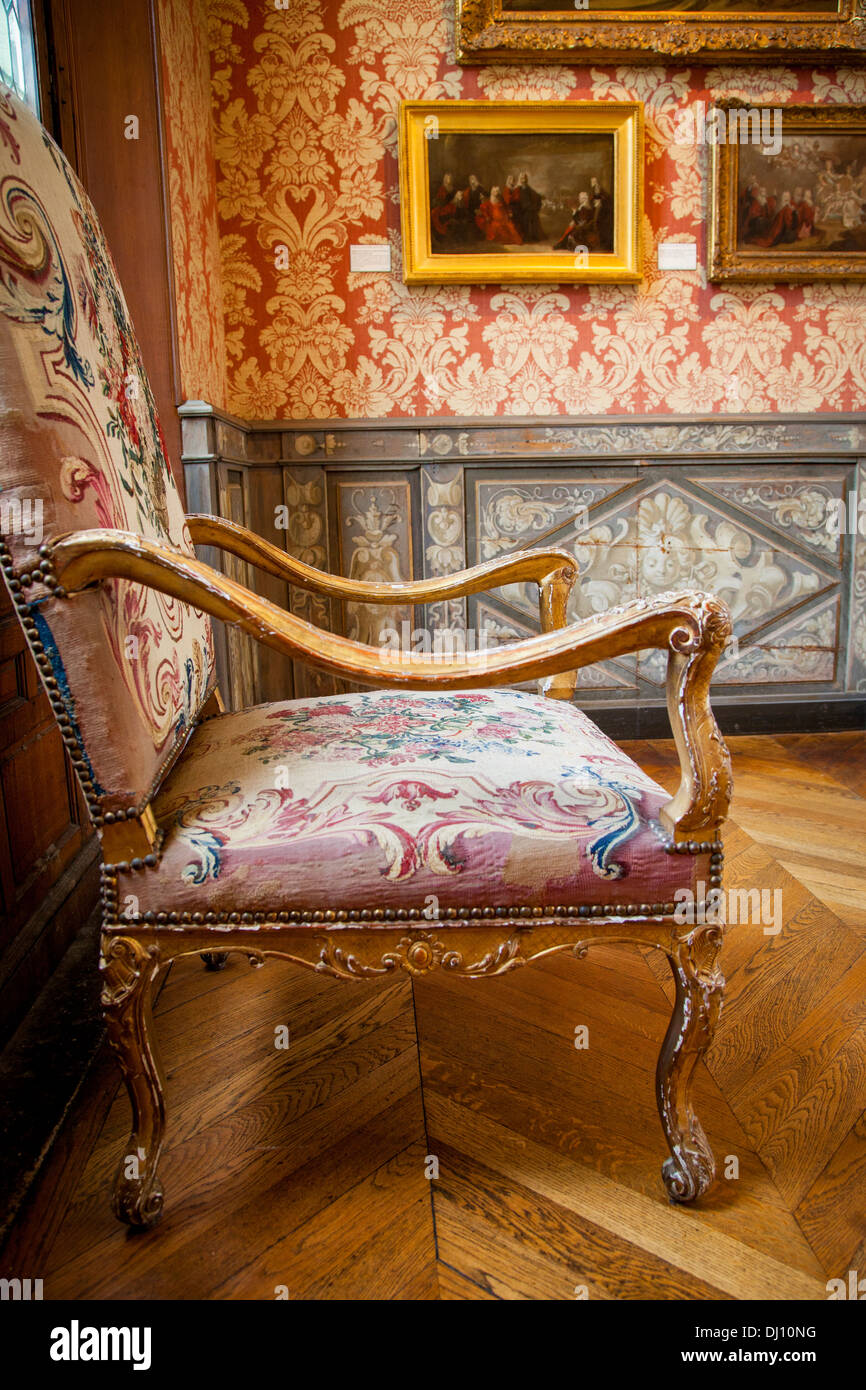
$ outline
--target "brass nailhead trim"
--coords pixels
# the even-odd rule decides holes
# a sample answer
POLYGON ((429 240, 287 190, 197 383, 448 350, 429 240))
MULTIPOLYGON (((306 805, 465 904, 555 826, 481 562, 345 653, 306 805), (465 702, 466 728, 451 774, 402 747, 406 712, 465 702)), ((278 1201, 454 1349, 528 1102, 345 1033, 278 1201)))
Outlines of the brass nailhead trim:
POLYGON ((723 842, 718 839, 710 841, 697 841, 693 840, 676 842, 664 829, 658 821, 649 821, 650 827, 663 844, 665 851, 670 854, 710 854, 715 858, 720 858, 723 854, 723 842))
POLYGON ((0 566, 4 571, 17 613, 38 667, 65 745, 79 755, 73 762, 91 819, 96 827, 102 824, 99 814, 100 806, 95 794, 91 777, 86 772, 86 749, 71 730, 71 722, 60 694, 50 661, 38 636, 38 629, 30 611, 30 601, 21 590, 30 588, 33 583, 43 583, 56 598, 66 599, 68 593, 59 583, 53 572, 50 546, 43 544, 38 550, 43 559, 33 571, 16 573, 11 554, 5 541, 0 538, 0 566))
MULTIPOLYGON (((258 911, 253 913, 171 912, 147 910, 140 919, 148 925, 234 926, 304 924, 319 925, 325 922, 366 923, 372 920, 402 922, 420 920, 418 909, 365 909, 258 911)), ((461 920, 496 917, 517 918, 578 918, 597 917, 608 918, 641 917, 662 918, 673 915, 677 904, 671 902, 663 904, 586 904, 564 907, 447 908, 439 919, 424 920, 425 929, 436 930, 443 920, 461 920)), ((116 891, 116 878, 106 874, 104 880, 108 896, 113 897, 116 891)), ((105 868, 123 872, 139 867, 142 862, 133 860, 131 865, 121 864, 105 868)), ((109 926, 129 926, 129 921, 116 919, 105 924, 109 926)))

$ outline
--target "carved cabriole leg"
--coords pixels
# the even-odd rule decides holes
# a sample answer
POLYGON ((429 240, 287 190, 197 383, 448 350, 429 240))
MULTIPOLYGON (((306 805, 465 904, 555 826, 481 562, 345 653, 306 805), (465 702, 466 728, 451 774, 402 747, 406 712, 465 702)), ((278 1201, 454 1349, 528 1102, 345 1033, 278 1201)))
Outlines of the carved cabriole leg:
POLYGON ((657 1100, 662 1123, 672 1156, 663 1165, 663 1177, 670 1199, 675 1202, 690 1202, 705 1193, 715 1181, 715 1164, 710 1146, 693 1108, 691 1094, 694 1069, 711 1042, 722 1003, 724 978, 717 964, 723 934, 721 926, 710 925, 699 928, 667 950, 676 985, 676 999, 670 1024, 660 1054, 657 1070, 657 1100))
POLYGON ((104 979, 102 1002, 107 1023, 109 1041, 118 1057, 131 1102, 133 1117, 132 1133, 120 1165, 115 1186, 114 1209, 118 1219, 133 1227, 148 1227, 160 1217, 164 1197, 156 1175, 165 1122, 163 1074, 152 1042, 151 989, 160 969, 159 949, 130 937, 104 936, 101 968, 104 979))

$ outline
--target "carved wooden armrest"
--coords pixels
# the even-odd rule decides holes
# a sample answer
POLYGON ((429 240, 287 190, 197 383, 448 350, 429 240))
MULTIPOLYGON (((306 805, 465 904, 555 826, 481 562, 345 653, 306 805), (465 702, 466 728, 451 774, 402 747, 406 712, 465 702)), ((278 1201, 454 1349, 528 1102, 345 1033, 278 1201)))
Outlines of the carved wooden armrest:
POLYGON ((345 679, 373 686, 445 690, 517 683, 535 678, 547 679, 604 660, 649 648, 668 651, 667 705, 681 765, 681 783, 673 799, 660 810, 661 823, 675 841, 712 839, 727 812, 731 791, 730 758, 709 704, 711 674, 732 630, 727 606, 713 596, 693 591, 667 593, 629 603, 570 625, 493 649, 453 656, 436 653, 405 654, 391 649, 377 649, 316 628, 199 561, 130 533, 96 529, 61 537, 42 549, 50 561, 55 592, 68 596, 99 580, 122 577, 170 594, 250 634, 256 640, 345 679))
MULTIPOLYGON (((329 597, 375 604, 422 604, 462 597, 512 583, 533 581, 538 585, 541 628, 545 632, 565 626, 568 597, 580 571, 576 559, 566 551, 550 548, 520 551, 450 575, 423 580, 370 584, 321 571, 288 555, 284 550, 233 521, 205 514, 191 514, 186 518, 193 544, 219 548, 287 582, 329 597)), ((576 670, 558 674, 545 683, 545 694, 553 698, 572 699, 576 680, 576 670)))
MULTIPOLYGON (((190 514, 187 520, 192 543, 221 549, 286 582, 329 597, 374 604, 424 604, 462 597, 512 583, 533 581, 538 585, 541 626, 544 632, 565 626, 567 601, 579 571, 577 560, 566 551, 550 548, 519 551, 453 574, 417 581, 372 584, 321 571, 288 555, 284 550, 233 521, 205 514, 190 514)), ((576 671, 557 676, 545 693, 554 697, 569 699, 573 693, 576 671)))
POLYGON ((515 582, 534 581, 561 602, 562 610, 555 625, 563 626, 565 602, 578 574, 578 562, 565 550, 539 549, 522 551, 449 575, 417 581, 371 584, 318 570, 290 556, 279 547, 234 522, 205 514, 190 514, 187 521, 193 544, 220 548, 289 583, 324 595, 352 601, 376 604, 422 604, 464 596, 515 582))

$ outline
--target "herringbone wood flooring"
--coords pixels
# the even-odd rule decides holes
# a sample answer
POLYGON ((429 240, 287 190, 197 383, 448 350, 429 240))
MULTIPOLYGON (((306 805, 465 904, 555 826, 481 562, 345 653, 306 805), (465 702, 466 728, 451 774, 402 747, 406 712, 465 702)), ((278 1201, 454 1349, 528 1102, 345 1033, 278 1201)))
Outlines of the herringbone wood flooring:
MULTIPOLYGON (((727 835, 726 887, 782 888, 784 927, 777 937, 749 924, 731 929, 723 957, 730 988, 715 1044, 697 1079, 697 1104, 721 1169, 733 1173, 695 1210, 669 1206, 658 1175, 665 1150, 654 1102, 653 1070, 669 1012, 667 967, 660 954, 627 947, 594 948, 583 962, 559 955, 498 979, 472 982, 434 974, 418 982, 342 983, 275 963, 255 972, 235 957, 224 972, 210 975, 195 958, 173 966, 157 1007, 157 1034, 168 1074, 169 1132, 162 1168, 167 1213, 155 1230, 132 1237, 114 1222, 108 1199, 110 1181, 128 1133, 128 1106, 109 1059, 100 1062, 3 1261, 3 1274, 44 1274, 45 1298, 118 1298, 317 1299, 573 1299, 580 1290, 600 1299, 824 1299, 827 1279, 866 1268, 866 743, 864 734, 735 738, 736 813, 727 835), (292 1029, 288 1051, 273 1046, 280 1023, 292 1029), (588 1050, 573 1047, 578 1024, 589 1027, 588 1050)), ((663 783, 675 776, 672 744, 633 744, 628 751, 663 783)))

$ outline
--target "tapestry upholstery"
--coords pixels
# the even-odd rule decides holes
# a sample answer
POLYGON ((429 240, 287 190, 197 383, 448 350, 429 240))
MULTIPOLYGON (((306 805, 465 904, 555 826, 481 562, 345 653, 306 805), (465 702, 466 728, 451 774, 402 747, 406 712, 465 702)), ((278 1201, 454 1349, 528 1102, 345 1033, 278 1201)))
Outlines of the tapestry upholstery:
POLYGON ((446 908, 662 904, 708 869, 703 856, 668 855, 652 823, 669 796, 574 706, 524 692, 499 689, 449 694, 382 691, 277 703, 208 719, 198 728, 153 805, 164 838, 159 865, 129 868, 118 877, 118 911, 228 914, 391 908, 442 911, 446 908))
MULTIPOLYGON (((188 555, 193 553, 152 397, 122 291, 94 209, 65 158, 30 111, 16 97, 0 87, 0 522, 16 570, 39 565, 39 544, 58 535, 94 526, 135 532, 188 555)), ((210 619, 187 605, 130 582, 118 579, 64 601, 38 583, 29 591, 31 610, 102 809, 141 804, 183 743, 212 684, 213 646, 210 619)))

